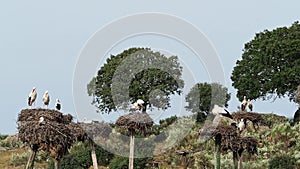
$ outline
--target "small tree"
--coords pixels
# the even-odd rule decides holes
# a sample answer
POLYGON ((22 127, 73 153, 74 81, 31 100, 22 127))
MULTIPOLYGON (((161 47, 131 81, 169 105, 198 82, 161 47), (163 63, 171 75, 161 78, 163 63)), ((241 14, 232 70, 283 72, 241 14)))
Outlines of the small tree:
POLYGON ((187 94, 185 99, 188 104, 186 107, 187 110, 197 114, 197 122, 201 122, 205 118, 205 114, 208 114, 211 109, 214 105, 223 106, 227 107, 229 105, 227 103, 230 99, 230 95, 227 88, 222 86, 221 84, 215 83, 210 83, 212 84, 206 83, 197 83, 197 84, 193 86, 188 94, 187 94))

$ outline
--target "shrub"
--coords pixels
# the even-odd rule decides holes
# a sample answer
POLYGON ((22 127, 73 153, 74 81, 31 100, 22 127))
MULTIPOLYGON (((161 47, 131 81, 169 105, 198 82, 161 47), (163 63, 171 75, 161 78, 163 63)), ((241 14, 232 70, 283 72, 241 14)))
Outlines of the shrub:
MULTIPOLYGON (((29 156, 31 152, 29 149, 28 151, 26 151, 22 153, 13 153, 9 162, 9 164, 14 166, 25 165, 27 163, 29 156)), ((35 158, 35 162, 40 162, 44 161, 48 158, 49 154, 43 151, 39 151, 36 155, 35 158)))
POLYGON ((269 169, 296 169, 296 159, 293 157, 291 157, 287 155, 282 155, 278 156, 272 159, 269 163, 269 169))
MULTIPOLYGON (((129 162, 129 158, 127 157, 115 156, 115 158, 111 160, 110 165, 109 163, 109 168, 112 169, 127 169, 129 168, 128 164, 129 162)), ((134 169, 142 169, 147 168, 147 163, 153 159, 151 158, 135 158, 134 161, 134 169)))
POLYGON ((0 135, 0 140, 3 140, 7 138, 9 136, 7 135, 0 135))
POLYGON ((25 152, 24 152, 20 154, 16 153, 13 153, 9 162, 10 165, 17 166, 24 164, 26 164, 27 161, 30 153, 29 151, 25 152))
POLYGON ((206 118, 206 114, 205 114, 201 112, 197 112, 196 117, 196 121, 197 123, 201 123, 205 122, 206 118))
MULTIPOLYGON (((58 166, 59 168, 70 169, 75 169, 73 168, 80 169, 84 169, 89 168, 92 164, 91 154, 90 149, 90 144, 87 142, 83 143, 79 142, 73 146, 68 154, 65 155, 59 162, 58 166)), ((95 149, 97 158, 98 165, 107 166, 112 158, 113 158, 113 154, 110 153, 105 150, 101 147, 97 145, 95 145, 95 149)), ((48 168, 54 168, 53 161, 54 160, 51 160, 48 168)))
POLYGON ((23 145, 22 144, 18 139, 18 135, 13 135, 9 136, 5 135, 2 135, 1 139, 0 137, 0 147, 7 147, 11 149, 15 148, 19 148, 23 145))

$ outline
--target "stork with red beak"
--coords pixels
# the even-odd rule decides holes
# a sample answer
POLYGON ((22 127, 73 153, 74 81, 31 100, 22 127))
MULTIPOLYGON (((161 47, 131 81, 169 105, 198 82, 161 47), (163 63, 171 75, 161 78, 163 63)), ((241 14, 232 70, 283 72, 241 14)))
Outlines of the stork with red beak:
POLYGON ((31 108, 33 104, 33 102, 34 104, 37 96, 36 88, 34 86, 28 97, 28 104, 31 108))
POLYGON ((46 105, 47 109, 50 101, 50 97, 49 96, 48 91, 46 91, 43 96, 43 101, 45 107, 46 105))

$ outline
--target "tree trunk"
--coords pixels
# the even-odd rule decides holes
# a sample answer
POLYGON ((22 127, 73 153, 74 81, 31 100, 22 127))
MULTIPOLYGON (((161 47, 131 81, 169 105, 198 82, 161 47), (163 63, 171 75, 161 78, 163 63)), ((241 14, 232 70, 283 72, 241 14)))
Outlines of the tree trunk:
POLYGON ((133 169, 133 166, 134 162, 133 164, 134 160, 134 136, 133 133, 130 137, 130 148, 129 163, 129 169, 133 169))
POLYGON ((58 160, 56 159, 54 159, 54 169, 58 169, 58 160))
POLYGON ((238 169, 238 163, 239 159, 238 156, 238 152, 235 152, 234 150, 233 155, 233 169, 238 169))
POLYGON ((242 169, 243 168, 242 164, 243 160, 243 154, 241 154, 240 158, 239 156, 238 165, 238 169, 242 169))
POLYGON ((91 153, 92 160, 94 169, 98 169, 97 159, 96 156, 94 143, 92 139, 89 139, 90 143, 91 153))
POLYGON ((33 169, 34 165, 34 160, 36 155, 36 151, 32 150, 31 149, 31 153, 28 160, 26 167, 26 169, 33 169))

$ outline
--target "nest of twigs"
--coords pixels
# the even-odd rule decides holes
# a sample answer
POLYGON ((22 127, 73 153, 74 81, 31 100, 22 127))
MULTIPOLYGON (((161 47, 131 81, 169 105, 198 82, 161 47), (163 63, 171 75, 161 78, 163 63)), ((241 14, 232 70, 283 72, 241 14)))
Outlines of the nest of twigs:
POLYGON ((153 123, 154 123, 152 119, 147 113, 142 113, 134 112, 129 114, 121 116, 116 122, 116 125, 119 129, 127 131, 131 134, 137 134, 146 136, 152 133, 152 129, 153 123))
POLYGON ((257 154, 257 149, 258 143, 257 139, 256 139, 252 137, 241 137, 240 139, 239 137, 238 143, 239 147, 237 148, 240 148, 236 150, 241 151, 247 150, 246 151, 250 154, 257 154))
POLYGON ((73 118, 70 114, 64 115, 60 112, 56 110, 45 109, 41 109, 23 109, 18 116, 18 122, 35 121, 39 121, 40 117, 42 117, 46 120, 44 121, 53 121, 59 123, 67 124, 71 123, 71 122, 73 118))
POLYGON ((72 122, 72 116, 68 114, 69 115, 64 115, 60 112, 55 110, 41 109, 23 109, 18 116, 18 121, 19 139, 24 143, 30 146, 33 151, 43 150, 50 152, 52 157, 56 159, 60 159, 64 155, 74 142, 85 139, 85 133, 82 129, 78 124, 72 122), (41 122, 41 117, 43 119, 41 122))
POLYGON ((262 115, 258 113, 250 112, 245 112, 242 111, 238 112, 232 114, 234 120, 237 121, 241 121, 239 120, 243 119, 247 121, 251 121, 253 124, 254 125, 258 126, 260 124, 264 124, 266 123, 262 115))
POLYGON ((94 123, 80 123, 80 125, 84 130, 90 138, 100 137, 104 138, 108 138, 111 132, 112 132, 112 128, 109 124, 105 123, 101 123, 98 122, 94 123))
POLYGON ((257 153, 257 147, 258 143, 257 139, 250 137, 240 137, 237 131, 236 127, 229 125, 221 125, 216 127, 212 126, 211 126, 201 129, 201 133, 198 133, 204 136, 210 136, 215 139, 215 143, 219 145, 220 145, 220 149, 223 153, 228 151, 229 150, 242 153, 245 149, 248 153, 253 154, 257 153))

